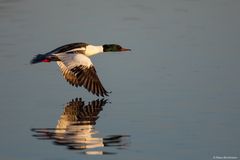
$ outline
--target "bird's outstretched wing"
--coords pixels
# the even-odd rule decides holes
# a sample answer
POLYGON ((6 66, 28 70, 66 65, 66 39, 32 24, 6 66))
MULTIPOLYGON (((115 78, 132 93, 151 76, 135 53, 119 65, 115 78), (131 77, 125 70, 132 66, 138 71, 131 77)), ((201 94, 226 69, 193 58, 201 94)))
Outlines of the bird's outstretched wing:
POLYGON ((100 95, 104 97, 104 96, 108 96, 108 92, 105 90, 100 81, 97 74, 95 69, 90 59, 86 56, 82 54, 76 54, 73 52, 66 52, 68 53, 64 53, 54 54, 62 61, 56 61, 59 66, 63 76, 70 84, 77 87, 79 86, 83 86, 90 92, 97 95, 98 96, 100 95))

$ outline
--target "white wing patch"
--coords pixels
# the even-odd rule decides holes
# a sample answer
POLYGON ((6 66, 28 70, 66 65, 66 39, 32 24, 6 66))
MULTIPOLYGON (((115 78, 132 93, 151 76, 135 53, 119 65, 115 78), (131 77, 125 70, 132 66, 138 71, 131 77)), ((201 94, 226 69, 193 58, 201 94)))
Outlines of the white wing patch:
MULTIPOLYGON (((104 97, 104 96, 108 96, 108 93, 104 88, 99 79, 95 69, 93 65, 91 65, 88 67, 84 66, 82 62, 81 64, 78 58, 80 57, 78 56, 79 57, 66 58, 65 56, 61 55, 59 55, 59 60, 60 58, 63 60, 57 62, 64 78, 72 85, 76 87, 82 86, 84 87, 90 92, 97 95, 98 96, 100 95, 104 97), (71 62, 68 61, 72 60, 71 61, 71 62), (77 63, 76 61, 77 59, 77 63)), ((91 61, 86 56, 85 56, 87 60, 91 61)))
POLYGON ((59 53, 55 55, 65 64, 67 68, 71 69, 77 66, 85 66, 89 68, 89 67, 93 65, 90 59, 86 56, 82 54, 78 54, 72 53, 74 54, 68 53, 59 53))

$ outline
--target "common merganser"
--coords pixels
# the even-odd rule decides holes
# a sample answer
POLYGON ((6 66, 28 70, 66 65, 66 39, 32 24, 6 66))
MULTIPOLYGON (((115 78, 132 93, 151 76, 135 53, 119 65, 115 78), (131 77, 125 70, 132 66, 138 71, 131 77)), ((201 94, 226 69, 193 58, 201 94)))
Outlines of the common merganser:
POLYGON ((97 96, 101 95, 102 97, 107 96, 109 92, 107 92, 101 83, 99 79, 94 66, 89 57, 103 52, 114 52, 131 51, 130 49, 124 48, 117 44, 106 44, 98 46, 92 45, 85 43, 73 43, 64 45, 53 50, 45 54, 38 54, 31 60, 31 64, 43 62, 47 62, 56 61, 61 71, 63 76, 72 86, 79 87, 83 86, 90 92, 97 95, 97 96))

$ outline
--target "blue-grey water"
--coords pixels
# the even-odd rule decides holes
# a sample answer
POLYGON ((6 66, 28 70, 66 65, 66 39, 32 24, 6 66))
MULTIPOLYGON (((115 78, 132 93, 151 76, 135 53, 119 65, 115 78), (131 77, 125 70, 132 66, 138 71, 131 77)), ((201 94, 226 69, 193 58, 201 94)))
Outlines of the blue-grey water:
POLYGON ((239 126, 240 118, 240 24, 239 16, 240 12, 240 0, 234 0, 110 0, 51 0, 0 0, 0 104, 0 159, 9 160, 34 159, 38 160, 61 159, 111 159, 122 160, 126 159, 149 160, 163 159, 168 160, 182 159, 189 160, 217 159, 227 157, 240 159, 240 130, 239 126), (72 87, 63 79, 55 63, 30 65, 30 60, 36 54, 43 53, 70 42, 85 42, 94 44, 117 43, 127 48, 132 48, 131 52, 122 54, 110 53, 95 56, 91 59, 105 88, 112 92, 96 112, 87 112, 87 120, 75 114, 83 114, 81 109, 69 112, 76 118, 62 122, 66 109, 70 102, 77 98, 83 101, 86 105, 103 100, 89 93, 85 89, 72 87))

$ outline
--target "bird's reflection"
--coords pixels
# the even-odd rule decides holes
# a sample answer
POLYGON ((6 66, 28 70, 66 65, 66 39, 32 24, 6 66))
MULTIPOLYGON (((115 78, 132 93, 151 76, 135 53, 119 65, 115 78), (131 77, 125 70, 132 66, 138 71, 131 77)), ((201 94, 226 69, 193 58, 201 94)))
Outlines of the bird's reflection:
POLYGON ((59 145, 64 145, 68 147, 68 149, 77 150, 81 150, 83 154, 92 154, 96 155, 107 154, 115 154, 115 152, 110 152, 104 151, 104 147, 114 147, 118 149, 122 149, 126 148, 129 144, 129 135, 110 135, 103 138, 99 135, 97 131, 94 127, 96 123, 96 121, 99 117, 99 113, 103 110, 103 106, 109 102, 105 99, 98 99, 91 102, 87 104, 80 98, 76 98, 67 103, 62 114, 59 119, 56 128, 33 128, 34 135, 33 136, 43 140, 47 139, 54 140, 54 144, 59 145))

